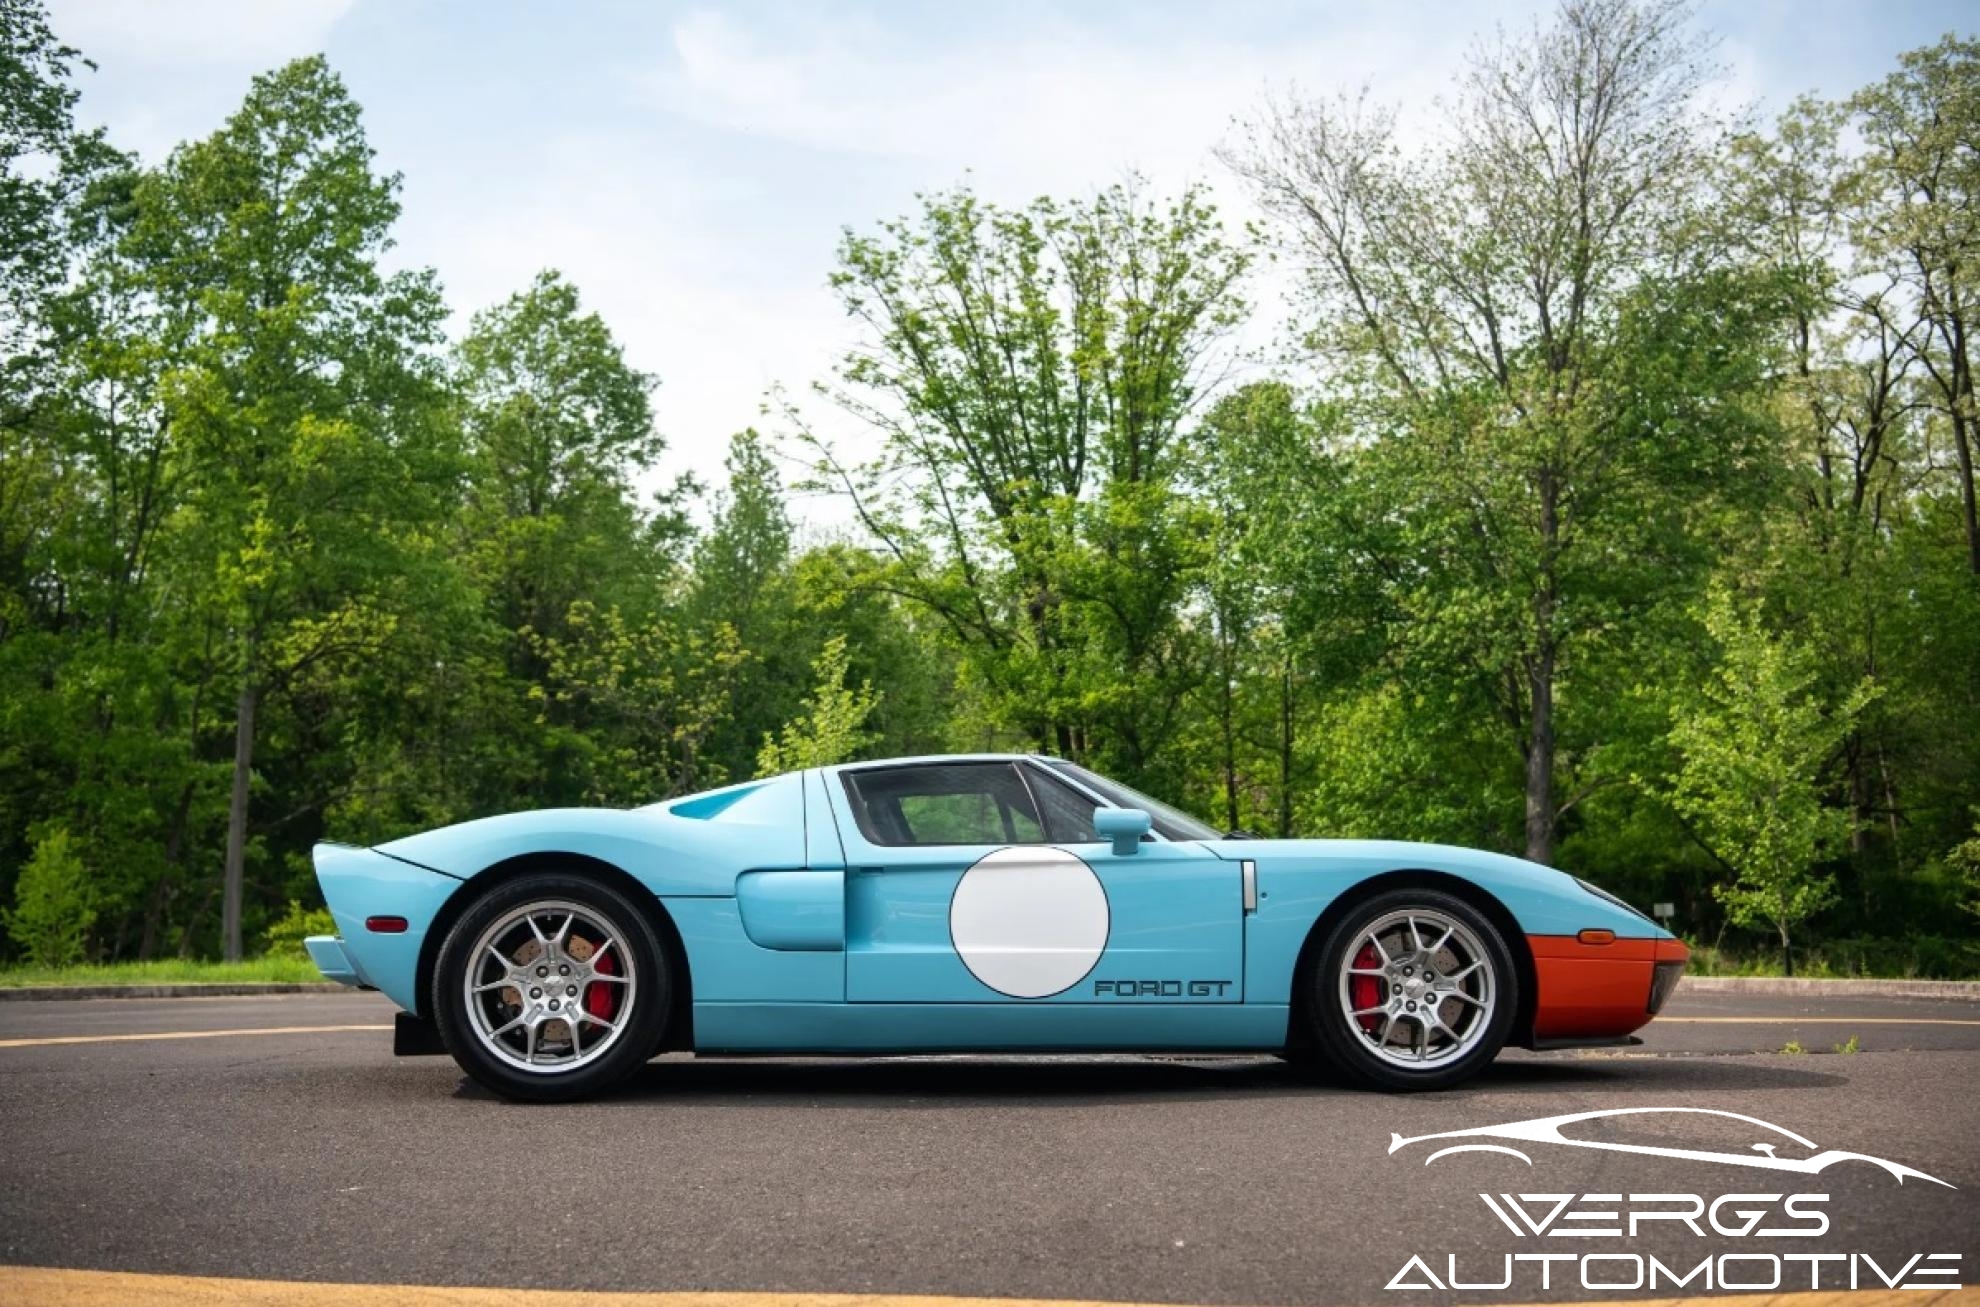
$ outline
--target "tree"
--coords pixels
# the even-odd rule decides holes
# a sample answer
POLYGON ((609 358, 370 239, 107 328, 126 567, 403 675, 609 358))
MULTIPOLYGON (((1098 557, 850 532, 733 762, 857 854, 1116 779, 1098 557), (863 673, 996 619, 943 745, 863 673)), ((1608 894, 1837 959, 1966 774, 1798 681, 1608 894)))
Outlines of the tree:
POLYGON ((24 956, 35 966, 54 968, 72 965, 83 959, 87 938, 95 917, 85 866, 74 850, 68 831, 60 826, 43 830, 34 841, 34 849, 15 888, 15 907, 0 911, 7 933, 24 956))
POLYGON ((1850 100, 1855 124, 1868 145, 1855 185, 1861 205, 1855 238, 1867 251, 1895 257, 1900 275, 1911 288, 1931 341, 1916 350, 1948 425, 1959 476, 1961 515, 1970 572, 1980 576, 1980 508, 1976 508, 1976 445, 1980 445, 1980 408, 1975 398, 1974 333, 1980 330, 1980 40, 1948 36, 1936 46, 1905 53, 1900 71, 1850 100))
POLYGON ((464 400, 469 476, 464 522, 477 574, 492 599, 494 620, 514 637, 512 669, 527 681, 540 669, 530 666, 528 633, 552 636, 561 630, 571 605, 581 597, 631 603, 633 593, 651 594, 653 576, 669 568, 668 548, 683 530, 674 495, 661 494, 650 511, 639 503, 634 480, 655 465, 665 441, 654 427, 650 399, 655 379, 629 365, 605 321, 583 309, 575 286, 549 270, 505 303, 476 315, 456 352, 456 382, 464 400))
POLYGON ((242 903, 256 746, 267 701, 322 664, 362 657, 391 640, 405 595, 404 532, 432 518, 437 463, 446 459, 437 362, 432 353, 445 312, 430 273, 381 274, 377 265, 398 212, 398 178, 374 176, 357 106, 322 59, 311 57, 255 79, 241 109, 212 137, 180 148, 137 188, 130 248, 147 269, 146 289, 160 304, 168 366, 162 401, 185 478, 183 505, 173 524, 175 564, 198 624, 215 634, 234 693, 234 748, 224 871, 222 934, 228 959, 242 956, 242 903))
POLYGON ((760 434, 747 429, 732 438, 727 459, 728 485, 717 497, 709 527, 696 544, 691 561, 691 585, 685 605, 685 619, 704 629, 726 623, 748 657, 737 671, 726 717, 710 738, 708 755, 730 775, 744 775, 753 768, 761 738, 795 713, 823 635, 799 609, 792 573, 792 529, 780 477, 760 434))
POLYGON ((849 662, 844 635, 830 637, 813 665, 816 684, 804 703, 804 714, 785 725, 780 735, 765 734, 757 761, 757 776, 763 777, 850 761, 872 740, 864 726, 881 697, 867 681, 855 689, 846 684, 849 662))
POLYGON ((1178 605, 1187 589, 1189 506, 1175 501, 1180 426, 1202 390, 1217 340, 1238 315, 1237 287, 1248 256, 1225 243, 1213 209, 1198 189, 1159 209, 1131 186, 1114 186, 1086 204, 1038 203, 1008 212, 963 191, 925 199, 917 218, 884 224, 877 235, 846 234, 832 284, 865 339, 843 362, 833 399, 884 437, 885 456, 870 467, 846 467, 814 438, 826 482, 850 497, 861 523, 891 561, 890 587, 941 616, 965 651, 999 724, 1069 756, 1120 747, 1133 770, 1153 759, 1176 726, 1178 605), (1139 665, 1139 687, 1124 695, 1080 679, 1087 641, 1098 640, 1139 665), (1131 598, 1113 591, 1113 581, 1133 581, 1131 598))
MULTIPOLYGON (((90 183, 103 172, 127 161, 109 147, 101 131, 79 132, 72 114, 80 93, 73 81, 76 65, 93 68, 78 51, 59 42, 49 28, 42 0, 0 0, 0 147, 0 353, 9 363, 9 401, 17 401, 22 367, 36 358, 42 304, 63 282, 75 243, 70 227, 78 204, 90 183)), ((10 410, 8 427, 19 414, 10 410)))
MULTIPOLYGON (((1422 160, 1402 156, 1393 144, 1393 117, 1353 105, 1276 103, 1226 157, 1278 221, 1307 276, 1313 315, 1310 345, 1333 369, 1326 392, 1352 414, 1348 442, 1369 447, 1354 467, 1380 510, 1349 557, 1372 570, 1405 664, 1469 686, 1466 696, 1492 713, 1517 747, 1523 771, 1525 856, 1550 862, 1562 815, 1607 776, 1575 774, 1564 798, 1561 765, 1583 750, 1562 740, 1559 693, 1607 632, 1619 631, 1705 561, 1688 525, 1721 485, 1750 485, 1764 428, 1752 411, 1771 308, 1695 221, 1718 139, 1698 105, 1708 69, 1681 5, 1664 0, 1568 0, 1552 26, 1477 51, 1446 122, 1443 150, 1422 160)), ((1368 588, 1339 578, 1310 577, 1307 584, 1368 588)))
POLYGON ((1733 877, 1713 890, 1736 925, 1767 924, 1777 934, 1786 971, 1792 975, 1792 930, 1834 900, 1834 878, 1818 864, 1847 838, 1851 815, 1824 803, 1822 774, 1856 717, 1877 691, 1867 679, 1833 708, 1814 693, 1820 669, 1806 650, 1767 631, 1756 614, 1742 612, 1727 589, 1714 587, 1703 614, 1704 626, 1721 650, 1718 667, 1673 723, 1670 739, 1682 762, 1669 778, 1670 801, 1690 832, 1733 877))

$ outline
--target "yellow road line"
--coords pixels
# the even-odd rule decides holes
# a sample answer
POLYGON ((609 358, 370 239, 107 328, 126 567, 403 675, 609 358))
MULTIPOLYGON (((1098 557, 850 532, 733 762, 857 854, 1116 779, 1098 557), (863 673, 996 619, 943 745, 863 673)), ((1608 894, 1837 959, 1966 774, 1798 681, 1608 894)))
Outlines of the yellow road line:
POLYGON ((342 1024, 261 1028, 226 1029, 0 1039, 0 1048, 8 1048, 160 1040, 193 1039, 245 1036, 299 1034, 352 1031, 387 1031, 393 1028, 388 1024, 342 1024))
POLYGON ((1815 1017, 1783 1016, 1779 1017, 1659 1017, 1654 1019, 1654 1024, 1749 1024, 1772 1025, 1797 1024, 1860 1025, 1925 1025, 1980 1026, 1980 1019, 1815 1017))
MULTIPOLYGON (((1084 1301, 865 1294, 737 1292, 614 1292, 312 1283, 0 1266, 0 1301, 25 1307, 285 1307, 509 1307, 526 1302, 532 1307, 1134 1307, 1129 1304, 1084 1301)), ((1867 1290, 1631 1300, 1627 1307, 1699 1307, 1704 1304, 1750 1307, 1980 1307, 1980 1287, 1948 1290, 1867 1290)), ((1587 1303, 1549 1304, 1549 1307, 1597 1307, 1587 1303)))

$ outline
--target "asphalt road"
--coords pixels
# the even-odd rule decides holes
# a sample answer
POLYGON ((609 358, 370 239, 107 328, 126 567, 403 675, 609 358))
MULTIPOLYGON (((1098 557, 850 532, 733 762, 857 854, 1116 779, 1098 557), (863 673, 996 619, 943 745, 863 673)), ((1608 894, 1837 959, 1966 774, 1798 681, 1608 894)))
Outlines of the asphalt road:
MULTIPOLYGON (((1313 1084, 1273 1059, 660 1060, 609 1101, 558 1107, 508 1106, 464 1081, 447 1059, 393 1059, 383 1029, 390 1006, 371 995, 0 1003, 0 1263, 293 1280, 610 1289, 722 1289, 1092 1298, 1192 1303, 1375 1302, 1414 1255, 1435 1275, 1497 1284, 1511 1254, 1626 1254, 1602 1263, 1515 1261, 1506 1291, 1416 1294, 1434 1301, 1586 1300, 1652 1255, 1681 1274, 1720 1254, 1712 1273, 1764 1278, 1771 1258, 1840 1253, 1842 1261, 1783 1263, 1781 1290, 1805 1289, 1814 1264, 1824 1289, 1877 1285, 1861 1253, 1892 1274, 1916 1253, 1959 1253, 1955 1280, 1972 1283, 1980 1240, 1980 1003, 1684 996, 1628 1055, 1511 1054, 1465 1090, 1400 1099, 1313 1084), (1391 1132, 1413 1136, 1596 1109, 1698 1107, 1753 1116, 1829 1147, 1902 1162, 1956 1186, 1896 1180, 1869 1163, 1846 1163, 1813 1175, 1601 1150, 1525 1144, 1532 1161, 1483 1152, 1423 1162, 1434 1143, 1388 1152, 1391 1132), (1829 1228, 1820 1238, 1738 1237, 1651 1220, 1632 1238, 1560 1238, 1515 1232, 1479 1195, 1621 1195, 1570 1204, 1557 1229, 1590 1210, 1673 1210, 1628 1195, 1821 1194, 1829 1228), (275 1029, 293 1032, 44 1043, 22 1041, 275 1029)), ((1578 1127, 1591 1140, 1751 1154, 1760 1127, 1694 1115, 1619 1118, 1578 1127)), ((1719 1210, 1771 1212, 1760 1228, 1793 1222, 1776 1202, 1747 1197, 1719 1210)), ((1554 1200, 1520 1202, 1538 1221, 1554 1200)))

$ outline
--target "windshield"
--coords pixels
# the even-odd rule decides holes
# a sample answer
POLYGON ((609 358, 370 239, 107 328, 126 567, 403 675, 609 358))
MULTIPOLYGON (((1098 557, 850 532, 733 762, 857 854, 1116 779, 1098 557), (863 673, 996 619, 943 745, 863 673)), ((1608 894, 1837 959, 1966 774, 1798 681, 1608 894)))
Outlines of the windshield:
POLYGON ((1214 840, 1222 838, 1221 832, 1175 808, 1140 792, 1062 759, 1041 757, 1040 761, 1052 769, 1072 778, 1117 807, 1143 809, 1151 815, 1155 829, 1165 837, 1174 840, 1214 840))

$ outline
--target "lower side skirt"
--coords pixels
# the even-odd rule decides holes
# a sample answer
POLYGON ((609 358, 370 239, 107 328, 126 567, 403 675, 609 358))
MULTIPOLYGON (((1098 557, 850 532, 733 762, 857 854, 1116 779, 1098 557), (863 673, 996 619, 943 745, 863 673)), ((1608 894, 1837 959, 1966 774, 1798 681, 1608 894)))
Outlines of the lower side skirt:
POLYGON ((695 1003, 694 1012, 695 1050, 707 1053, 782 1053, 791 1054, 1009 1052, 1277 1052, 1287 1043, 1288 1009, 1284 1004, 1164 1004, 1122 1000, 1098 1003, 917 1004, 913 1003, 695 1003))

